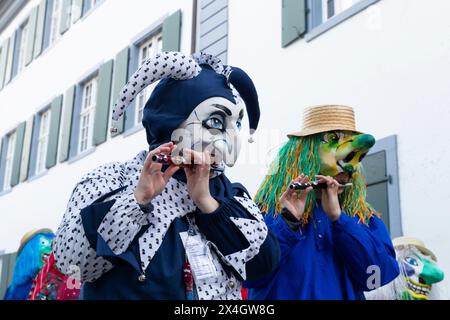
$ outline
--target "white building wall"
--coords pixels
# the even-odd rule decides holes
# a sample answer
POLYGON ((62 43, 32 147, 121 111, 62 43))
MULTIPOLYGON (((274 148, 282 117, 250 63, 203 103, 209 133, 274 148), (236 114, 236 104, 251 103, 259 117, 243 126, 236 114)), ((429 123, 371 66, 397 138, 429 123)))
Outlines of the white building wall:
MULTIPOLYGON (((281 1, 229 0, 228 63, 241 67, 252 76, 259 92, 262 114, 259 133, 254 144, 244 143, 241 158, 236 166, 228 171, 230 179, 242 182, 254 194, 266 171, 265 163, 271 160, 276 149, 284 139, 285 133, 300 129, 302 109, 306 106, 327 103, 347 104, 355 107, 359 129, 381 138, 396 134, 398 138, 400 189, 403 229, 404 235, 421 238, 436 254, 446 274, 450 276, 450 243, 448 215, 446 201, 450 196, 447 182, 450 178, 450 137, 446 129, 450 114, 449 76, 450 72, 450 21, 446 15, 450 10, 450 2, 446 0, 434 0, 432 8, 426 0, 382 0, 372 7, 346 21, 310 42, 300 39, 285 48, 281 48, 281 1)), ((143 30, 163 16, 181 8, 183 15, 181 49, 190 53, 191 47, 192 1, 107 0, 69 30, 58 42, 29 66, 0 92, 0 134, 2 135, 77 82, 92 68, 112 58, 143 30)), ((128 137, 118 136, 97 147, 95 152, 77 162, 58 164, 41 177, 18 185, 12 191, 0 197, 0 250, 15 251, 22 235, 31 229, 41 227, 57 228, 73 187, 82 174, 103 163, 128 159, 146 147, 144 130, 128 137)), ((14 31, 30 9, 39 2, 33 0, 0 37, 0 42, 14 31)), ((243 136, 247 137, 246 125, 243 136)))

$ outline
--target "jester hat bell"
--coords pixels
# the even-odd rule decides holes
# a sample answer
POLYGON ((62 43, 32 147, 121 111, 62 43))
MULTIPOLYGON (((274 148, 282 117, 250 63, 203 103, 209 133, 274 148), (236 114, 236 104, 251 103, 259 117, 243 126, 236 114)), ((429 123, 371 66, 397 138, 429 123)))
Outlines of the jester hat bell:
POLYGON ((212 97, 222 97, 236 104, 240 98, 244 101, 249 119, 250 136, 256 131, 260 116, 260 111, 257 92, 252 80, 242 69, 230 66, 224 66, 218 58, 209 54, 201 53, 190 56, 177 52, 162 52, 146 60, 142 65, 131 77, 120 93, 113 110, 112 117, 113 122, 112 131, 117 131, 117 122, 127 108, 135 99, 137 95, 149 85, 161 79, 153 91, 144 108, 142 122, 145 129, 149 145, 153 145, 171 141, 171 135, 201 102, 212 97))

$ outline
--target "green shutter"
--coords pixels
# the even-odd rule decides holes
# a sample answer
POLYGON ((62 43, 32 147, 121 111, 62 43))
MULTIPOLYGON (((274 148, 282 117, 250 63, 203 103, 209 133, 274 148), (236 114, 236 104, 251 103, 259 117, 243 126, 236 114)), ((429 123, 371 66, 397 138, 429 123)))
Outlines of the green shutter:
POLYGON ((178 11, 166 18, 163 23, 162 34, 162 40, 163 42, 162 47, 162 51, 180 51, 181 26, 181 10, 178 11))
POLYGON ((81 18, 83 9, 83 0, 73 0, 72 11, 73 21, 74 23, 78 21, 81 18))
POLYGON ((33 54, 34 54, 34 58, 36 58, 40 55, 42 51, 44 34, 45 26, 45 18, 47 6, 47 0, 41 0, 41 2, 38 8, 36 27, 35 38, 33 54))
POLYGON ((23 145, 22 160, 20 170, 20 182, 21 182, 25 181, 28 177, 30 154, 32 136, 33 130, 34 116, 31 116, 28 120, 26 124, 26 126, 23 145))
POLYGON ((26 122, 23 122, 17 127, 16 132, 16 143, 14 151, 13 165, 12 167, 11 186, 13 187, 19 183, 22 154, 23 148, 22 149, 24 139, 26 124, 26 122))
POLYGON ((306 0, 282 0, 282 47, 285 47, 298 38, 302 37, 306 31, 306 0))
POLYGON ((17 253, 16 252, 14 253, 10 253, 9 256, 8 267, 7 265, 8 271, 8 278, 7 280, 8 286, 11 284, 13 277, 16 264, 17 253))
POLYGON ((3 300, 5 293, 8 286, 7 279, 8 281, 8 276, 9 258, 9 254, 4 254, 0 256, 0 266, 1 264, 0 271, 0 296, 3 300))
POLYGON ((51 115, 50 124, 48 142, 46 160, 46 168, 49 169, 57 164, 57 159, 58 148, 59 134, 60 124, 62 109, 62 94, 53 100, 51 106, 50 117, 51 115))
MULTIPOLYGON (((112 94, 112 105, 114 105, 118 97, 120 92, 127 82, 128 80, 129 53, 129 49, 128 47, 117 53, 114 64, 114 72, 112 94)), ((123 116, 119 119, 118 126, 118 131, 115 133, 110 134, 114 136, 118 135, 124 131, 124 120, 125 116, 123 116)))
POLYGON ((93 141, 94 145, 98 145, 106 141, 107 135, 110 105, 111 89, 112 76, 113 68, 113 60, 110 60, 101 66, 99 71, 97 88, 98 88, 97 94, 97 98, 95 114, 94 130, 93 137, 93 141))
POLYGON ((60 27, 60 33, 63 34, 69 29, 71 24, 72 4, 72 0, 62 0, 61 16, 60 27))
POLYGON ((63 118, 61 133, 60 152, 59 161, 62 162, 66 161, 68 159, 69 155, 70 142, 72 125, 72 120, 74 104, 76 86, 73 86, 66 91, 64 98, 63 113, 64 113, 63 118))
POLYGON ((25 64, 27 65, 33 60, 34 52, 34 48, 36 29, 38 7, 36 7, 32 9, 28 22, 28 36, 27 34, 28 39, 26 39, 27 43, 27 45, 25 55, 25 64))
POLYGON ((0 91, 4 86, 5 79, 6 71, 5 73, 7 62, 8 53, 9 49, 9 39, 7 39, 2 43, 1 47, 0 68, 0 91))
POLYGON ((14 55, 15 41, 17 32, 16 32, 10 37, 9 42, 9 48, 7 58, 4 83, 6 85, 11 79, 12 74, 12 70, 14 55))

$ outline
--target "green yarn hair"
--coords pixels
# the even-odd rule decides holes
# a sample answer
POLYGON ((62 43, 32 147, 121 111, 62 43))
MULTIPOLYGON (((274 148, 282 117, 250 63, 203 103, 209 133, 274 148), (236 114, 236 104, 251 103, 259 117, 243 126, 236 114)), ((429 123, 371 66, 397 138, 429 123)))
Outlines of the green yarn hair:
MULTIPOLYGON (((316 176, 320 171, 319 145, 321 142, 321 134, 302 137, 290 137, 286 143, 279 151, 276 158, 271 164, 269 173, 265 178, 255 196, 255 201, 266 214, 273 214, 275 217, 281 210, 279 200, 281 196, 288 186, 290 182, 303 173, 307 175, 311 178, 316 176)), ((344 192, 339 196, 341 205, 343 210, 352 217, 359 216, 361 222, 367 224, 370 218, 376 212, 366 201, 366 185, 360 166, 352 175, 352 187, 345 188, 344 192)), ((308 196, 303 217, 303 225, 307 224, 317 200, 317 196, 316 192, 310 192, 308 196)))

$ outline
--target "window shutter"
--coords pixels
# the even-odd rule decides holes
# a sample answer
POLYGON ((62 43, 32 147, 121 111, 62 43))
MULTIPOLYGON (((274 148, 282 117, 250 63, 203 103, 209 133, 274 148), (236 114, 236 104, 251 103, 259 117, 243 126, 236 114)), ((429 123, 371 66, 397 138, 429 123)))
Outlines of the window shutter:
POLYGON ((66 91, 64 98, 64 104, 63 108, 64 116, 63 114, 60 148, 59 162, 63 162, 69 159, 70 140, 71 141, 72 122, 74 107, 75 91, 76 86, 73 86, 66 91))
POLYGON ((46 12, 47 2, 46 0, 41 0, 41 2, 38 8, 37 15, 36 27, 33 54, 34 58, 36 58, 41 54, 43 46, 44 31, 45 25, 46 12))
POLYGON ((198 26, 199 42, 198 47, 199 51, 212 54, 220 58, 223 63, 226 63, 227 56, 228 36, 228 0, 216 0, 207 3, 205 2, 199 4, 198 17, 199 22, 198 26))
POLYGON ((91 8, 91 1, 89 0, 84 0, 83 3, 82 16, 85 16, 89 11, 91 8))
POLYGON ((41 118, 39 114, 37 114, 33 116, 33 126, 31 142, 30 153, 28 169, 28 180, 36 174, 36 169, 37 151, 39 140, 38 142, 40 127, 40 118, 41 118))
POLYGON ((82 103, 83 89, 83 84, 78 84, 75 89, 72 118, 70 138, 69 147, 69 159, 71 159, 78 154, 78 145, 80 125, 80 115, 82 103))
POLYGON ((6 64, 5 77, 4 82, 5 86, 11 79, 13 62, 14 58, 14 51, 16 39, 16 33, 15 33, 10 37, 9 42, 9 47, 7 59, 6 64))
POLYGON ((27 43, 27 49, 25 53, 25 64, 27 65, 33 60, 34 52, 34 47, 36 36, 36 27, 37 21, 38 7, 36 7, 32 9, 28 22, 28 26, 29 30, 27 35, 28 39, 26 39, 27 43))
MULTIPOLYGON (((112 100, 111 105, 114 105, 118 97, 120 92, 128 80, 129 53, 129 49, 128 47, 117 53, 114 64, 114 72, 112 94, 112 100)), ((118 131, 115 133, 110 134, 114 136, 118 135, 123 132, 124 128, 124 115, 119 120, 118 127, 118 131)))
POLYGON ((166 18, 163 23, 162 32, 162 40, 163 42, 162 47, 162 51, 180 51, 181 25, 181 10, 178 11, 166 18))
POLYGON ((98 88, 97 101, 96 105, 93 138, 93 144, 98 145, 106 141, 107 135, 110 105, 111 89, 112 76, 113 68, 113 60, 110 60, 101 66, 99 71, 98 80, 98 88))
POLYGON ((26 181, 28 177, 30 158, 30 153, 32 137, 33 127, 34 117, 32 116, 26 123, 25 136, 24 134, 23 148, 21 165, 20 170, 20 182, 26 181))
POLYGON ((22 33, 20 29, 20 28, 15 31, 15 42, 13 48, 13 58, 12 62, 11 79, 13 79, 17 74, 18 70, 18 66, 20 50, 21 41, 22 33))
POLYGON ((2 43, 1 48, 0 67, 0 90, 4 87, 6 72, 7 60, 9 53, 9 43, 10 41, 11 40, 7 39, 2 43))
POLYGON ((13 187, 19 183, 22 154, 23 148, 22 149, 24 138, 25 132, 26 122, 22 122, 17 128, 16 131, 16 144, 14 150, 14 154, 12 170, 11 183, 11 187, 13 187))
POLYGON ((306 0, 282 0, 282 47, 285 47, 298 38, 302 37, 306 31, 306 0))
POLYGON ((72 0, 62 0, 61 14, 60 29, 60 33, 63 34, 69 29, 71 24, 72 4, 72 0))
POLYGON ((83 0, 73 0, 72 10, 74 11, 72 13, 73 17, 73 21, 76 22, 81 18, 83 10, 83 0))
POLYGON ((58 144, 59 138, 60 124, 62 108, 62 94, 53 100, 51 106, 51 108, 50 117, 51 115, 50 124, 48 142, 46 160, 46 168, 49 169, 57 164, 57 160, 58 144))
POLYGON ((4 254, 0 256, 0 296, 3 300, 3 298, 6 292, 8 285, 7 281, 8 277, 9 259, 9 254, 4 254))
POLYGON ((43 51, 48 48, 48 47, 50 43, 50 34, 52 26, 53 5, 53 1, 56 1, 54 0, 46 0, 46 5, 45 16, 43 38, 42 50, 40 51, 43 51))
POLYGON ((11 284, 16 263, 17 253, 10 253, 9 256, 9 262, 8 260, 9 265, 7 267, 8 271, 8 275, 7 282, 8 286, 11 284))
MULTIPOLYGON (((130 103, 125 112, 124 118, 125 125, 124 123, 125 129, 123 130, 127 131, 132 128, 135 127, 135 115, 136 103, 136 99, 135 99, 130 103)), ((128 74, 131 75, 135 73, 138 68, 139 63, 138 58, 139 60, 139 46, 135 45, 130 48, 129 55, 130 55, 129 59, 128 74)))
POLYGON ((3 191, 4 181, 5 167, 6 155, 7 151, 8 139, 6 135, 4 136, 3 136, 1 141, 0 158, 0 191, 3 191))

